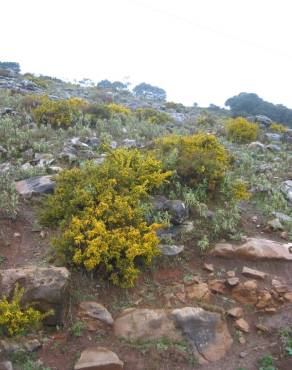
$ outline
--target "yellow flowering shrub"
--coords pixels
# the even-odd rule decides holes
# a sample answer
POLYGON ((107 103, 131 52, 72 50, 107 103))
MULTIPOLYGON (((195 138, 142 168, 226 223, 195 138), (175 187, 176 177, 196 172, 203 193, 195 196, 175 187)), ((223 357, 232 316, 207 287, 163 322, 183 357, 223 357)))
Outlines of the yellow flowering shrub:
POLYGON ((66 100, 51 100, 46 96, 42 96, 39 100, 39 104, 34 108, 32 110, 33 115, 38 125, 50 125, 55 128, 60 127, 66 128, 73 124, 75 124, 81 116, 82 112, 86 105, 86 103, 84 100, 77 98, 73 98, 66 100))
POLYGON ((249 200, 251 196, 251 195, 247 189, 247 183, 239 179, 236 179, 232 185, 232 198, 237 201, 244 200, 249 200))
POLYGON ((18 335, 22 334, 31 329, 38 327, 44 318, 53 313, 49 312, 44 314, 40 312, 32 307, 28 307, 24 308, 21 307, 21 299, 25 290, 16 286, 14 292, 13 298, 9 301, 5 296, 0 302, 0 330, 1 334, 12 336, 18 335))
POLYGON ((248 143, 256 140, 259 133, 259 128, 257 124, 250 122, 244 118, 242 117, 238 117, 234 119, 229 119, 226 125, 226 130, 228 139, 234 142, 241 143, 248 143))
POLYGON ((273 132, 280 133, 284 133, 288 130, 287 129, 285 126, 281 124, 274 123, 268 128, 273 132))
POLYGON ((148 154, 143 154, 137 150, 118 149, 111 152, 105 161, 100 165, 96 165, 90 162, 83 167, 64 171, 57 176, 57 186, 54 194, 47 199, 44 209, 40 217, 42 224, 60 226, 62 231, 62 236, 53 243, 60 257, 70 264, 82 266, 89 271, 97 269, 105 271, 113 283, 125 287, 133 285, 139 273, 139 264, 150 264, 152 260, 159 252, 157 248, 159 241, 156 235, 155 231, 160 225, 155 224, 147 225, 142 202, 147 200, 149 193, 154 189, 160 187, 171 173, 162 171, 162 163, 148 154))
POLYGON ((207 180, 209 187, 213 187, 216 183, 220 182, 229 166, 229 156, 228 152, 222 144, 218 140, 215 135, 212 135, 204 133, 198 133, 198 134, 187 136, 171 135, 157 140, 156 144, 161 157, 167 159, 172 158, 170 165, 166 166, 172 169, 176 169, 177 174, 182 182, 187 185, 192 186, 207 180))
POLYGON ((107 105, 109 109, 114 113, 112 114, 116 114, 128 117, 129 116, 133 113, 132 112, 129 108, 126 108, 125 106, 113 103, 111 103, 107 105))

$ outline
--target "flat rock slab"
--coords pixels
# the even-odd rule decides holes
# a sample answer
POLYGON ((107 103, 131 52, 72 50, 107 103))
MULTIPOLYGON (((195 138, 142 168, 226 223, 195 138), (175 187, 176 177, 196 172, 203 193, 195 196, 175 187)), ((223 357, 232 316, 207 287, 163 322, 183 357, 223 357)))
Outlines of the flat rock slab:
POLYGON ((244 244, 240 245, 235 245, 228 243, 218 243, 213 250, 212 253, 215 256, 223 257, 228 258, 236 258, 236 257, 248 260, 279 260, 292 261, 292 243, 285 244, 270 240, 266 239, 254 238, 248 238, 244 244))
POLYGON ((54 315, 47 318, 45 323, 53 325, 60 324, 62 323, 64 307, 66 302, 67 294, 67 289, 70 275, 68 270, 63 267, 52 267, 42 268, 34 266, 30 267, 13 269, 0 270, 0 295, 10 297, 12 296, 16 285, 17 284, 25 290, 22 298, 22 303, 35 303, 36 308, 43 312, 53 309, 54 311, 54 315))
POLYGON ((113 325, 113 320, 112 316, 108 310, 102 305, 94 301, 84 301, 79 304, 78 312, 77 314, 80 319, 87 324, 87 329, 91 331, 95 331, 103 324, 109 325, 109 326, 113 325))
POLYGON ((163 255, 168 256, 175 256, 181 253, 184 249, 184 245, 172 245, 162 244, 164 245, 159 245, 158 247, 163 255))
POLYGON ((30 196, 33 194, 39 194, 37 195, 51 193, 53 192, 55 187, 55 183, 52 179, 52 176, 48 175, 49 176, 40 176, 27 179, 15 182, 15 185, 16 189, 20 195, 25 196, 30 196))
POLYGON ((103 347, 93 346, 88 348, 82 352, 80 357, 73 370, 119 370, 123 369, 123 363, 115 353, 103 347))
POLYGON ((198 358, 200 363, 206 363, 216 361, 225 355, 232 343, 232 339, 229 333, 226 323, 218 313, 210 312, 198 307, 186 307, 179 309, 168 310, 160 309, 125 309, 115 321, 114 326, 115 336, 127 338, 129 340, 138 340, 142 341, 157 340, 162 338, 166 338, 171 341, 181 341, 187 339, 193 351, 194 355, 198 358))

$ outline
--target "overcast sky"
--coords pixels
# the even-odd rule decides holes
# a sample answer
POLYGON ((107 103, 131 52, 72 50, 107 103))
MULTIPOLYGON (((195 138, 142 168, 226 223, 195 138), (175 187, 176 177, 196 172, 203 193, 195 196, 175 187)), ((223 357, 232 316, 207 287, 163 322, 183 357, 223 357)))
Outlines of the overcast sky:
POLYGON ((292 108, 292 20, 292 0, 29 0, 1 0, 0 40, 0 61, 19 61, 23 72, 30 72, 71 79, 92 78, 95 82, 106 78, 112 80, 128 80, 134 84, 144 81, 164 88, 168 94, 168 100, 192 104, 196 102, 204 106, 212 104, 223 105, 226 99, 240 92, 254 92, 266 99, 275 103, 282 103, 292 108))

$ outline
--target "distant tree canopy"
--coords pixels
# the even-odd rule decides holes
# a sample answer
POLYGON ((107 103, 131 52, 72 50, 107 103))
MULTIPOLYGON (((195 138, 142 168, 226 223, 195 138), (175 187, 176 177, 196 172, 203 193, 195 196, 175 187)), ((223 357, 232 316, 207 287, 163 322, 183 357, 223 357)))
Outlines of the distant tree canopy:
POLYGON ((282 123, 292 127, 292 110, 280 104, 276 105, 272 103, 265 101, 256 94, 254 93, 245 93, 243 92, 233 97, 228 99, 225 103, 226 106, 230 107, 233 116, 263 115, 267 116, 273 120, 273 121, 282 123))
POLYGON ((143 82, 134 87, 133 92, 136 96, 143 97, 153 100, 160 100, 165 101, 166 99, 166 91, 163 89, 143 82))
POLYGON ((12 70, 17 73, 21 72, 20 71, 20 64, 15 62, 1 62, 0 60, 0 68, 4 69, 8 69, 12 70))
POLYGON ((97 87, 103 89, 120 90, 127 90, 128 88, 127 84, 123 83, 119 81, 116 81, 112 82, 106 79, 101 81, 97 84, 97 87))

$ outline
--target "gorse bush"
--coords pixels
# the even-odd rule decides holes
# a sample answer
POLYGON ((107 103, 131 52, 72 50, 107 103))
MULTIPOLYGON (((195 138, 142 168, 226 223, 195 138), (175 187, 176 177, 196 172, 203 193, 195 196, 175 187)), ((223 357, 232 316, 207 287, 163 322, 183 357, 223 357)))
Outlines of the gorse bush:
POLYGON ((38 106, 32 110, 35 120, 38 125, 50 125, 55 128, 60 127, 65 128, 70 126, 76 123, 81 118, 83 108, 86 106, 86 102, 84 100, 76 98, 72 98, 67 100, 59 100, 55 101, 51 100, 46 96, 40 98, 38 106))
POLYGON ((181 182, 186 185, 193 186, 205 182, 209 188, 214 188, 224 177, 225 172, 229 166, 229 154, 225 148, 218 140, 216 136, 203 133, 190 136, 183 136, 173 135, 165 137, 156 141, 158 149, 159 156, 166 159, 164 162, 168 169, 175 170, 181 182))
POLYGON ((113 283, 124 287, 133 285, 139 273, 139 264, 150 264, 153 257, 159 253, 157 247, 159 241, 156 235, 157 224, 147 225, 145 218, 145 212, 142 202, 147 201, 148 195, 152 190, 160 187, 170 174, 169 172, 163 172, 161 163, 148 154, 143 155, 137 150, 117 149, 111 153, 100 166, 88 162, 84 167, 76 168, 62 172, 56 179, 57 185, 55 193, 47 199, 45 206, 40 218, 43 224, 48 225, 61 226, 62 236, 53 243, 60 257, 69 263, 84 267, 89 271, 96 269, 105 270, 113 283))
POLYGON ((15 219, 18 213, 19 209, 19 195, 15 187, 12 174, 8 171, 0 173, 0 216, 15 219))
POLYGON ((10 302, 5 296, 0 302, 0 330, 1 334, 12 336, 18 335, 22 334, 31 329, 37 328, 40 324, 47 316, 52 314, 51 311, 47 313, 43 314, 37 310, 32 307, 28 307, 24 308, 21 307, 21 299, 25 290, 16 286, 13 297, 10 302))
POLYGON ((117 114, 119 115, 126 116, 126 117, 131 115, 132 113, 132 111, 124 106, 113 103, 109 103, 111 104, 108 104, 108 108, 114 113, 112 114, 117 114))
POLYGON ((280 133, 284 133, 288 130, 287 129, 285 126, 281 124, 274 123, 268 128, 273 132, 280 133))
POLYGON ((256 140, 259 132, 259 128, 257 124, 249 122, 245 118, 240 117, 233 119, 229 119, 226 125, 226 130, 228 139, 234 142, 241 143, 247 143, 256 140))

